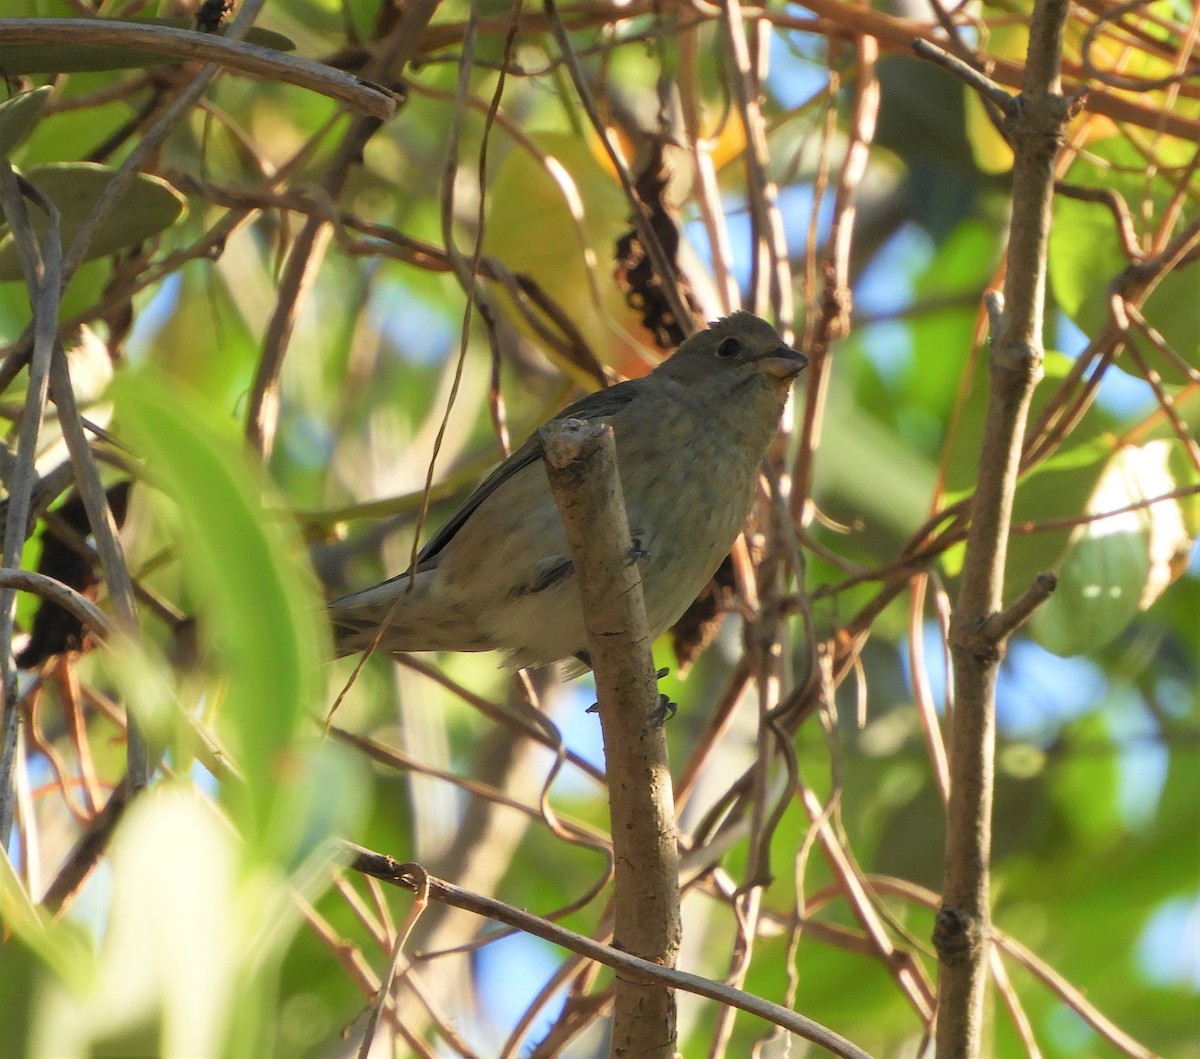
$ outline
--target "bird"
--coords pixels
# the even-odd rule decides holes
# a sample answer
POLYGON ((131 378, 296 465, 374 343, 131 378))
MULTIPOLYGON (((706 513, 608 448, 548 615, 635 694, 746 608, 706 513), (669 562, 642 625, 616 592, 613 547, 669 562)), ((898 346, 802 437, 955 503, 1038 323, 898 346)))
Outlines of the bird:
MULTIPOLYGON (((736 311, 692 335, 650 373, 582 397, 553 418, 608 422, 614 433, 618 467, 652 640, 674 624, 701 592, 731 548, 753 507, 759 468, 779 424, 790 389, 809 358, 786 344, 770 324, 747 311, 736 311)), ((589 669, 586 631, 574 569, 535 434, 497 466, 419 551, 415 569, 329 602, 328 611, 339 656, 371 649, 387 653, 500 651, 507 668, 535 668, 566 660, 571 674, 589 669)))

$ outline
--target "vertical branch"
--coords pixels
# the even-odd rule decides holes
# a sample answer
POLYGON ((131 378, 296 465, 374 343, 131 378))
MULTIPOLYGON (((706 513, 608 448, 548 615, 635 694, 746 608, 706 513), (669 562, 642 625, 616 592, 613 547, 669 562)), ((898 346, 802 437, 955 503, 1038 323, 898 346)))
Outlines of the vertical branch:
MULTIPOLYGON (((560 511, 579 586, 596 684, 607 768, 614 860, 615 947, 671 969, 675 965, 681 942, 678 846, 672 787, 639 571, 636 564, 617 469, 612 427, 569 420, 556 420, 539 431, 552 491, 560 511)), ((676 1021, 674 991, 660 983, 646 984, 617 972, 611 1055, 671 1059, 675 1055, 676 1021)))
MULTIPOLYGON (((1060 64, 1067 0, 1038 0, 1032 17, 1026 74, 1022 94, 1016 99, 1001 98, 1014 155, 1012 211, 1004 299, 993 300, 993 341, 988 407, 959 595, 951 626, 955 703, 950 733, 950 787, 942 901, 933 935, 940 961, 937 1054, 945 1059, 975 1059, 981 1052, 983 1003, 990 947, 989 870, 994 772, 995 682, 1008 634, 1039 599, 1019 600, 1013 615, 1001 613, 1003 576, 1013 500, 1031 396, 1043 368, 1042 326, 1054 165, 1072 107, 1060 93, 1060 64)), ((960 68, 944 53, 936 58, 985 91, 977 72, 960 68)))
POLYGON ((679 89, 682 117, 688 145, 687 154, 692 164, 695 187, 694 195, 708 239, 709 249, 722 310, 726 313, 733 311, 740 303, 738 285, 730 266, 733 257, 712 154, 713 143, 704 133, 701 108, 701 89, 698 70, 700 54, 697 27, 691 26, 681 31, 679 39, 680 56, 679 89))
POLYGON ((850 259, 856 214, 858 189, 864 175, 875 133, 881 92, 877 74, 878 40, 864 35, 856 41, 857 85, 853 118, 836 190, 832 224, 825 258, 821 266, 823 284, 819 304, 813 307, 814 322, 807 327, 803 349, 810 357, 810 368, 805 393, 804 427, 793 469, 794 488, 792 510, 806 522, 812 514, 802 509, 810 493, 815 451, 819 444, 829 383, 828 350, 833 341, 845 336, 849 329, 851 308, 850 259))
MULTIPOLYGON (((45 410, 51 354, 56 337, 61 278, 61 248, 59 214, 51 201, 38 195, 38 204, 47 214, 48 230, 40 248, 25 209, 21 186, 6 157, 0 159, 0 202, 19 251, 22 269, 34 310, 32 355, 29 366, 29 381, 19 427, 16 457, 7 476, 9 498, 1 564, 5 569, 18 570, 27 533, 33 484, 36 478, 35 457, 45 410)), ((3 717, 0 726, 0 843, 7 843, 13 821, 19 726, 19 697, 15 661, 12 649, 16 590, 6 586, 0 590, 0 674, 3 690, 3 717)))
MULTIPOLYGON (((65 352, 61 343, 55 341, 49 371, 50 392, 58 410, 61 428, 71 461, 77 485, 92 531, 119 629, 134 640, 138 638, 138 622, 132 579, 125 558, 116 521, 110 508, 76 401, 65 352)), ((131 794, 147 785, 152 771, 151 756, 137 718, 130 712, 127 718, 127 783, 131 794)))
POLYGON ((781 215, 778 206, 778 189, 767 173, 769 154, 765 121, 759 99, 760 89, 753 63, 739 0, 727 0, 721 6, 723 32, 735 67, 732 79, 735 99, 746 140, 747 203, 751 220, 751 308, 762 315, 770 304, 779 325, 785 328, 791 327, 793 313, 791 273, 781 215))

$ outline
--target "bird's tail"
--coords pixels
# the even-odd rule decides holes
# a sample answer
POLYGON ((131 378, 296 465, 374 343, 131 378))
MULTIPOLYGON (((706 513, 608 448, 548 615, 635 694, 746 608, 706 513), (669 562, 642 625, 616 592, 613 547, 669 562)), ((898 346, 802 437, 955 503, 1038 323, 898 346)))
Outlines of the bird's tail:
POLYGON ((497 649, 497 645, 480 629, 477 614, 469 612, 463 604, 437 591, 436 566, 418 568, 413 579, 406 573, 374 586, 332 601, 327 608, 333 630, 338 657, 370 649, 388 653, 438 651, 473 652, 497 649))
POLYGON ((386 653, 438 649, 430 644, 429 625, 425 614, 432 571, 419 572, 412 580, 407 573, 329 602, 327 611, 332 626, 337 656, 341 657, 371 648, 386 653))

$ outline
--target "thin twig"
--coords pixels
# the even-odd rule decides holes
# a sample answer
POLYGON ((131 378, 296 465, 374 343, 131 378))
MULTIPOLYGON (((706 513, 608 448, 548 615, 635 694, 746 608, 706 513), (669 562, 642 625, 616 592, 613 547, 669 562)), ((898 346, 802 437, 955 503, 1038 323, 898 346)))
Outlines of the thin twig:
MULTIPOLYGON (((75 473, 76 485, 84 505, 116 616, 117 625, 123 633, 137 641, 139 624, 132 579, 125 558, 119 534, 76 402, 65 351, 56 339, 50 366, 50 392, 58 409, 59 421, 75 473)), ((136 718, 131 713, 127 726, 127 780, 133 793, 147 785, 152 767, 149 750, 142 737, 136 718)))
POLYGON ((1015 98, 998 84, 975 68, 932 42, 918 37, 912 43, 912 49, 919 56, 941 65, 992 103, 1006 116, 1012 116, 1016 103, 1015 98))
POLYGON ((843 1059, 872 1059, 867 1053, 832 1031, 794 1012, 758 997, 699 976, 665 967, 565 929, 509 904, 466 891, 429 875, 418 865, 400 863, 389 857, 343 841, 342 845, 353 869, 413 892, 427 886, 430 899, 464 909, 528 933, 613 968, 629 981, 678 989, 733 1006, 781 1027, 843 1059))

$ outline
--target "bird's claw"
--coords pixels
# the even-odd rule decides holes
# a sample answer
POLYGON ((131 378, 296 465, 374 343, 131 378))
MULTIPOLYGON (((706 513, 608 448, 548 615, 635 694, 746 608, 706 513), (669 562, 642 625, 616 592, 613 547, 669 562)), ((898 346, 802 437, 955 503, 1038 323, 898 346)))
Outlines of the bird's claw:
MULTIPOLYGON (((659 700, 657 705, 651 713, 651 722, 650 727, 661 727, 677 713, 678 705, 671 701, 665 693, 659 693, 659 700)), ((655 672, 655 679, 660 680, 666 677, 670 672, 669 667, 662 667, 655 672)), ((586 714, 596 714, 599 710, 599 702, 593 702, 586 710, 586 714)))
POLYGON ((663 727, 667 721, 674 717, 679 707, 665 694, 660 692, 658 704, 651 714, 650 727, 655 728, 663 727))

